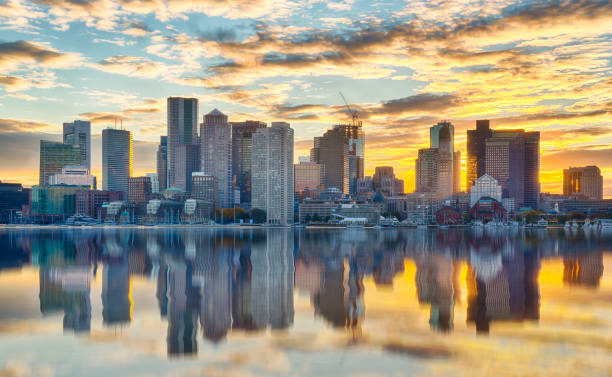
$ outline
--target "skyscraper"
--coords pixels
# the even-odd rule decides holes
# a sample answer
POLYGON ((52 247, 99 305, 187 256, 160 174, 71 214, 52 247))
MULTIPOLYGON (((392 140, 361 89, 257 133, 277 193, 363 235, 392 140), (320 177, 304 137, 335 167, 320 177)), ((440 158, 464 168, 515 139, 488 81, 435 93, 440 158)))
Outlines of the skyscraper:
POLYGON ((75 166, 82 165, 83 158, 80 147, 77 145, 41 140, 40 143, 40 158, 39 181, 39 186, 45 186, 49 185, 49 177, 56 174, 60 174, 63 168, 70 165, 75 166))
POLYGON ((204 116, 204 121, 200 126, 201 156, 201 170, 205 173, 214 176, 217 180, 219 202, 222 208, 231 208, 234 204, 234 200, 232 186, 232 129, 228 122, 228 116, 215 109, 204 116))
POLYGON ((167 171, 168 167, 167 146, 167 136, 160 136, 160 144, 159 144, 156 156, 157 168, 157 174, 159 182, 159 192, 161 192, 167 188, 167 171))
POLYGON ((131 131, 116 129, 109 129, 102 130, 102 163, 103 185, 104 190, 120 191, 124 193, 124 197, 127 197, 128 185, 128 179, 132 174, 133 152, 133 144, 131 131))
MULTIPOLYGON (((176 187, 176 176, 178 152, 179 145, 184 144, 192 145, 197 143, 198 100, 194 98, 169 97, 167 100, 167 124, 168 128, 167 133, 167 157, 168 161, 167 178, 167 187, 176 187)), ((184 177, 183 181, 191 178, 184 177)))
POLYGON ((243 122, 230 122, 232 129, 232 172, 234 184, 240 188, 240 203, 250 203, 251 199, 251 163, 252 141, 252 135, 256 130, 267 127, 265 122, 248 120, 243 122))
POLYGON ((603 197, 603 178, 600 169, 596 166, 588 166, 584 167, 572 167, 563 170, 563 194, 566 196, 583 196, 591 200, 601 200, 603 197))
POLYGON ((490 175, 497 180, 502 187, 503 198, 514 198, 516 208, 527 207, 535 209, 539 207, 540 184, 539 179, 539 132, 526 132, 520 128, 516 130, 494 130, 491 137, 487 138, 485 144, 485 173, 490 175))
POLYGON ((323 136, 314 138, 314 147, 311 151, 311 161, 324 166, 324 178, 323 183, 326 189, 335 188, 348 195, 350 190, 349 179, 349 145, 346 141, 346 137, 345 130, 341 128, 335 128, 327 130, 323 136))
POLYGON ((372 187, 374 192, 380 191, 384 196, 389 197, 399 195, 404 193, 404 181, 397 178, 394 173, 393 167, 389 166, 380 166, 375 168, 375 172, 372 179, 372 187))
POLYGON ((319 190, 321 189, 322 183, 321 179, 323 174, 322 165, 307 161, 300 161, 299 164, 294 164, 294 171, 295 193, 300 193, 306 189, 319 190))
POLYGON ((252 162, 252 209, 258 208, 264 210, 267 215, 267 223, 285 225, 292 224, 294 220, 294 192, 293 149, 294 131, 287 122, 273 122, 271 127, 258 129, 253 135, 252 162))
POLYGON ((474 184, 477 178, 485 174, 486 152, 486 139, 492 136, 489 120, 476 120, 476 130, 467 130, 467 162, 466 187, 469 188, 474 184))
POLYGON ((334 126, 334 129, 338 130, 344 134, 344 141, 348 146, 348 162, 349 168, 348 172, 349 188, 349 192, 351 195, 355 194, 355 186, 358 179, 362 179, 364 176, 365 141, 365 134, 362 128, 362 121, 355 121, 351 124, 338 124, 334 126))
POLYGON ((71 123, 63 123, 63 144, 78 145, 80 148, 82 159, 82 165, 86 167, 91 172, 91 123, 87 121, 76 120, 71 123))
POLYGON ((430 148, 419 150, 418 158, 415 163, 415 180, 417 192, 426 192, 435 193, 439 199, 447 198, 457 191, 457 189, 460 185, 458 181, 460 177, 460 161, 455 161, 455 157, 460 160, 460 153, 454 151, 454 126, 449 122, 440 122, 430 128, 430 148))
POLYGON ((175 183, 173 187, 180 188, 181 190, 189 192, 191 189, 191 181, 192 173, 200 170, 200 146, 195 144, 179 144, 177 148, 176 159, 176 166, 175 183))

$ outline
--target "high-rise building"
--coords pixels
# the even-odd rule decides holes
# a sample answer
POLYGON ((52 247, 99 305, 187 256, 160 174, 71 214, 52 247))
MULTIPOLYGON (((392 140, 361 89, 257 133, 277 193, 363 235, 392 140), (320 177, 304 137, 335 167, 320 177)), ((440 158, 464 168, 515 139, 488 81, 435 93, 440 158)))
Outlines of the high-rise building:
POLYGON ((287 122, 273 122, 271 128, 262 128, 256 131, 253 135, 252 162, 252 207, 264 210, 267 216, 267 223, 285 225, 292 224, 294 220, 294 186, 293 149, 294 131, 287 122))
MULTIPOLYGON (((176 177, 178 153, 178 149, 179 145, 184 144, 190 145, 197 144, 198 99, 194 98, 170 97, 167 100, 167 158, 168 162, 167 175, 167 187, 176 187, 176 177)), ((188 180, 185 176, 183 180, 188 180)))
POLYGON ((75 120, 73 123, 63 123, 63 144, 78 145, 80 148, 82 159, 82 165, 86 167, 91 172, 91 125, 90 121, 75 120))
POLYGON ((151 197, 152 191, 151 178, 144 176, 146 177, 130 177, 128 181, 128 193, 127 198, 128 202, 139 204, 147 204, 151 197))
POLYGON ((69 185, 88 186, 95 191, 97 187, 96 177, 90 174, 89 170, 84 166, 73 166, 69 165, 64 167, 63 167, 60 173, 53 175, 49 177, 49 185, 62 185, 60 184, 69 185))
POLYGON ((584 167, 572 167, 563 170, 563 195, 568 196, 582 196, 591 200, 599 200, 603 199, 603 178, 600 169, 596 166, 588 166, 584 167))
POLYGON ((221 204, 218 201, 218 196, 216 195, 218 190, 217 185, 217 181, 215 176, 201 172, 193 172, 192 175, 191 189, 190 196, 192 199, 196 199, 208 201, 217 207, 221 204))
POLYGON ((102 161, 103 189, 107 191, 122 191, 127 198, 128 186, 128 178, 132 175, 133 153, 133 142, 131 132, 126 130, 114 129, 109 128, 102 131, 102 161))
POLYGON ((343 128, 334 128, 325 132, 323 136, 314 138, 314 147, 311 151, 311 161, 320 164, 324 166, 324 178, 323 183, 326 188, 335 188, 348 195, 350 190, 349 179, 349 145, 346 141, 346 136, 343 128))
POLYGON ((460 151, 456 151, 454 152, 453 163, 453 194, 455 194, 461 192, 461 153, 460 151))
POLYGON ((243 122, 230 122, 232 130, 232 168, 233 182, 240 190, 240 203, 250 203, 251 199, 251 164, 252 142, 252 135, 256 130, 267 127, 265 122, 248 120, 243 122))
POLYGON ((201 171, 207 174, 212 175, 217 179, 218 185, 218 200, 222 208, 228 208, 233 207, 235 199, 233 194, 232 185, 232 128, 228 122, 228 116, 215 109, 204 116, 204 121, 200 126, 201 156, 201 171))
POLYGON ((418 157, 415 162, 415 191, 417 192, 437 194, 439 191, 439 182, 438 178, 439 172, 439 150, 435 148, 430 148, 426 149, 420 149, 418 152, 418 157))
POLYGON ((454 127, 450 122, 444 121, 435 125, 430 128, 430 149, 419 149, 419 156, 415 163, 416 173, 416 191, 436 193, 436 196, 440 199, 446 198, 457 192, 458 182, 461 173, 456 174, 459 161, 455 161, 455 157, 460 160, 460 154, 454 151, 454 127))
POLYGON ((489 120, 476 120, 476 130, 467 130, 467 164, 466 185, 467 189, 474 185, 475 180, 479 177, 485 174, 486 152, 486 140, 492 136, 489 120))
POLYGON ((168 158, 167 151, 167 136, 160 136, 160 144, 159 144, 156 156, 157 168, 157 174, 159 182, 159 190, 160 192, 168 188, 167 181, 168 158))
POLYGON ((485 140, 485 172, 497 180, 502 187, 503 198, 514 198, 516 208, 527 207, 537 209, 539 205, 540 184, 539 179, 539 132, 527 132, 520 130, 492 130, 492 136, 485 140))
POLYGON ((176 159, 175 179, 175 183, 173 187, 180 188, 181 190, 189 192, 191 188, 191 174, 200 170, 200 146, 195 144, 179 144, 177 148, 176 159))
POLYGON ((340 124, 334 125, 334 129, 338 130, 343 133, 345 142, 348 146, 348 160, 349 170, 348 168, 349 192, 352 196, 357 191, 355 186, 358 179, 364 178, 365 139, 365 134, 362 128, 362 121, 355 121, 350 124, 340 124))
POLYGON ((146 176, 147 177, 150 179, 151 183, 151 190, 153 194, 158 194, 160 193, 159 184, 159 178, 157 174, 155 173, 147 173, 146 176))
POLYGON ((302 193, 305 189, 318 190, 322 189, 322 178, 323 172, 322 165, 308 161, 300 161, 299 164, 294 164, 294 169, 295 193, 302 193))
MULTIPOLYGON (((372 178, 372 188, 374 192, 380 191, 384 196, 388 197, 393 196, 400 195, 404 193, 404 181, 396 178, 395 173, 394 175, 393 167, 389 166, 381 166, 375 168, 375 172, 372 178)), ((364 184, 360 182, 362 186, 364 184)))
POLYGON ((39 181, 39 186, 45 186, 49 185, 49 177, 53 175, 61 173, 62 168, 71 165, 82 165, 83 160, 80 147, 77 145, 41 140, 40 143, 40 158, 39 181))

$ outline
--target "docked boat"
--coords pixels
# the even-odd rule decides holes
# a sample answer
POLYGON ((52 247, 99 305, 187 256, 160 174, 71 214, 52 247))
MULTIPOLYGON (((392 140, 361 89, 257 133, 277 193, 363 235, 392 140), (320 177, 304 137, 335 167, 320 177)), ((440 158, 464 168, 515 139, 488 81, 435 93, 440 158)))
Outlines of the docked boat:
POLYGON ((539 228, 546 228, 548 225, 548 221, 544 219, 539 219, 535 226, 539 228))

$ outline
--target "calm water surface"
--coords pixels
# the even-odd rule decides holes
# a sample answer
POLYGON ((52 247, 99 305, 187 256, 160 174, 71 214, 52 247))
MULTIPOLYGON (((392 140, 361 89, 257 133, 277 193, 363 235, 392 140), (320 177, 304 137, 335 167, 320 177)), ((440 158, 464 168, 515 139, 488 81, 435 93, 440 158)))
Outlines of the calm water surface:
POLYGON ((612 376, 612 233, 553 230, 514 231, 396 230, 284 230, 120 229, 116 230, 88 229, 80 230, 0 230, 0 376, 432 376, 612 376))

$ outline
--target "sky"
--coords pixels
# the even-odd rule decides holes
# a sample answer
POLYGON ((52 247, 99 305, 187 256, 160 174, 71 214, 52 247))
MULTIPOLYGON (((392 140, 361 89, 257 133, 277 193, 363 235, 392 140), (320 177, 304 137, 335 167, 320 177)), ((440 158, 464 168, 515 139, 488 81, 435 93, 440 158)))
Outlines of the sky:
POLYGON ((288 121, 295 130, 295 156, 308 155, 312 140, 334 124, 351 120, 338 92, 342 92, 363 122, 366 135, 366 174, 371 174, 376 166, 391 165, 406 182, 407 191, 414 190, 414 161, 419 148, 429 147, 428 128, 442 119, 455 124, 455 145, 465 161, 466 130, 475 128, 475 119, 490 119, 493 128, 521 128, 541 131, 541 180, 543 192, 561 193, 563 167, 597 165, 603 172, 605 197, 612 197, 612 1, 473 1, 249 0, 0 0, 0 180, 34 185, 38 180, 39 139, 60 140, 62 123, 78 119, 92 121, 92 172, 101 178, 101 130, 119 122, 135 136, 134 175, 155 171, 155 152, 160 135, 166 134, 166 97, 183 96, 199 98, 199 118, 216 107, 235 120, 288 121))

